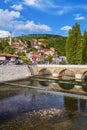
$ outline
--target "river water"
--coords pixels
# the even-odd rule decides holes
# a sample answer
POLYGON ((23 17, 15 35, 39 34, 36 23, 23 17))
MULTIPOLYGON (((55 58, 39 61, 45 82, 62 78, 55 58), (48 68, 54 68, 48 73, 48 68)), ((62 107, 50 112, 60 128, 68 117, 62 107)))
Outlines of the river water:
POLYGON ((87 81, 83 82, 82 81, 68 80, 60 80, 37 77, 28 78, 28 79, 12 82, 11 82, 4 84, 5 83, 0 84, 0 130, 52 130, 78 130, 76 129, 83 130, 87 130, 87 81))

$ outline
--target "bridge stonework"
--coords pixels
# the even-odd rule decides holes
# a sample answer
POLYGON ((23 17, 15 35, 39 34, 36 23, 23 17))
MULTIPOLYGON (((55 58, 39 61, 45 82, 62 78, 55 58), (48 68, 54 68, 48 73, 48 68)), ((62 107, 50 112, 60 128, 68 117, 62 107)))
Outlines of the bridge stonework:
POLYGON ((50 65, 37 65, 37 69, 38 73, 38 75, 40 71, 44 69, 50 70, 49 71, 53 74, 55 72, 56 72, 60 75, 64 70, 68 70, 72 72, 74 75, 79 74, 85 75, 85 74, 87 71, 87 65, 52 65, 48 64, 50 65))

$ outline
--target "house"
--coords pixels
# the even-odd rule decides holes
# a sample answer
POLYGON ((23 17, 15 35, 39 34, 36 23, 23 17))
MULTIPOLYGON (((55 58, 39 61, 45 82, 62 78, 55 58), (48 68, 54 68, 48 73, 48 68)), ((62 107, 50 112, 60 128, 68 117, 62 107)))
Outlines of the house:
POLYGON ((22 42, 13 42, 11 45, 11 46, 15 51, 16 52, 20 52, 18 51, 22 52, 25 52, 26 53, 28 49, 22 42))
POLYGON ((66 56, 60 56, 59 55, 58 60, 60 63, 63 62, 67 62, 66 56))
POLYGON ((9 61, 13 62, 20 56, 13 54, 15 55, 4 53, 0 53, 0 62, 5 61, 9 61))
POLYGON ((36 39, 32 39, 31 41, 30 39, 31 45, 31 46, 37 49, 41 49, 41 44, 43 44, 36 39))

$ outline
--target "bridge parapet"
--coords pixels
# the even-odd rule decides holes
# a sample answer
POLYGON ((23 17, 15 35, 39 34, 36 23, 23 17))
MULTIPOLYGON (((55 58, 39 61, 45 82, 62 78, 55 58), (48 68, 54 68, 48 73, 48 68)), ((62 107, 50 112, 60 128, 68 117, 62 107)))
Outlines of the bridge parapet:
POLYGON ((52 64, 47 65, 41 64, 43 65, 37 65, 37 67, 38 71, 39 71, 44 68, 50 69, 52 73, 53 70, 58 70, 58 72, 61 70, 68 69, 74 72, 75 74, 79 72, 78 71, 82 73, 86 72, 87 70, 87 65, 50 65, 52 64))

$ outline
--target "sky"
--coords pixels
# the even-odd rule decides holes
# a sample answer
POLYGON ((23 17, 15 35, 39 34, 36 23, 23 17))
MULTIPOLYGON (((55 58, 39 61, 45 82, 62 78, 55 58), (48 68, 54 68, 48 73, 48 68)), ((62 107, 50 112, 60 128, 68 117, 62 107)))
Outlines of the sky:
POLYGON ((12 36, 21 36, 31 34, 56 34, 64 36, 68 36, 68 33, 69 31, 75 23, 76 23, 80 24, 80 28, 82 33, 83 34, 86 29, 87 31, 87 0, 0 0, 0 37, 6 37, 10 35, 11 32, 12 34, 12 36))

